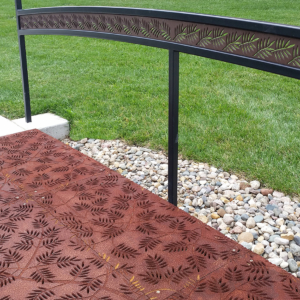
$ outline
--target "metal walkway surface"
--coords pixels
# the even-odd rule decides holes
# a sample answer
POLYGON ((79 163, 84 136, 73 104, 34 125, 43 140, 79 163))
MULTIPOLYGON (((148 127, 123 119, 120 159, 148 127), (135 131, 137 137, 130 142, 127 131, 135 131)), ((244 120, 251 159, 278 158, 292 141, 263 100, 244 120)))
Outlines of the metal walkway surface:
POLYGON ((300 299, 300 281, 282 269, 271 264, 263 258, 246 249, 200 221, 99 163, 64 144, 37 130, 31 130, 0 138, 0 300, 46 300, 50 299, 63 300, 77 299, 110 300, 124 299, 133 300, 167 299, 171 300, 210 299, 244 300, 300 299))

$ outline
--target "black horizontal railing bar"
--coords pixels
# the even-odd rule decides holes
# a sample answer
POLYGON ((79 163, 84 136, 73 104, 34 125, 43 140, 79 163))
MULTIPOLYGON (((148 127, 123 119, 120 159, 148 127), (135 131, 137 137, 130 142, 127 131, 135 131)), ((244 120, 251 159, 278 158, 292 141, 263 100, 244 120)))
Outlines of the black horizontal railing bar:
POLYGON ((154 47, 171 50, 173 50, 184 53, 203 57, 252 68, 296 79, 300 79, 300 69, 279 64, 248 57, 244 57, 229 53, 208 49, 195 47, 188 45, 184 45, 167 41, 163 41, 140 37, 130 36, 119 34, 98 32, 78 30, 50 29, 29 29, 25 30, 19 30, 19 35, 53 35, 74 36, 96 38, 130 43, 154 47))
POLYGON ((96 7, 92 6, 88 7, 82 6, 77 7, 67 6, 55 7, 37 8, 21 10, 17 10, 17 16, 36 14, 59 13, 93 13, 112 14, 136 16, 159 18, 182 21, 189 22, 203 23, 211 25, 240 29, 285 36, 287 37, 300 38, 300 27, 290 25, 278 24, 274 23, 251 20, 235 18, 202 14, 171 11, 135 8, 117 7, 108 7, 104 6, 96 7))

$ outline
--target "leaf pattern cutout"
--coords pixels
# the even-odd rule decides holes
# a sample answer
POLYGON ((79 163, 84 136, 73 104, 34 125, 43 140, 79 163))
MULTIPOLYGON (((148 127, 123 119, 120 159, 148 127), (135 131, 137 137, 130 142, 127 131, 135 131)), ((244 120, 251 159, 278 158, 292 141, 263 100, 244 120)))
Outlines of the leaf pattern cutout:
POLYGON ((109 239, 116 237, 120 236, 120 235, 125 232, 124 231, 123 229, 115 226, 112 226, 108 228, 103 232, 102 237, 105 238, 111 238, 109 239))
POLYGON ((292 284, 286 285, 288 284, 283 284, 283 289, 287 295, 288 295, 289 299, 294 300, 299 300, 300 298, 300 289, 292 284))
POLYGON ((18 250, 27 251, 28 251, 33 247, 33 243, 32 239, 31 241, 26 241, 20 240, 22 241, 17 243, 12 247, 18 250))
POLYGON ((137 219, 138 218, 145 221, 150 221, 148 220, 152 219, 156 212, 156 210, 151 210, 150 212, 148 208, 147 210, 137 214, 136 217, 137 215, 137 219))
POLYGON ((131 183, 126 183, 128 184, 124 184, 122 188, 122 190, 125 194, 129 194, 137 192, 135 191, 137 190, 133 187, 132 187, 131 183))
POLYGON ((248 33, 244 33, 242 36, 242 41, 240 45, 241 50, 242 48, 243 53, 249 53, 255 50, 256 50, 257 46, 256 47, 256 42, 259 41, 259 38, 255 38, 255 34, 248 33))
POLYGON ((185 267, 185 269, 182 265, 178 267, 177 270, 173 267, 172 268, 167 270, 165 274, 165 277, 175 283, 178 284, 185 278, 188 278, 191 273, 190 267, 185 267))
POLYGON ((133 18, 131 21, 131 28, 133 32, 137 35, 139 34, 140 30, 140 19, 138 18, 133 18))
POLYGON ((155 227, 150 223, 143 223, 139 225, 136 228, 136 230, 144 234, 150 235, 153 234, 157 234, 157 228, 155 227))
POLYGON ((9 264, 17 264, 19 262, 23 259, 23 257, 20 253, 16 251, 12 252, 13 251, 9 249, 7 254, 6 252, 4 255, 5 261, 9 264))
POLYGON ((123 22, 123 29, 125 33, 125 34, 130 35, 131 33, 131 24, 130 20, 126 19, 124 19, 123 22))
POLYGON ((205 28, 199 31, 199 42, 196 44, 202 47, 204 47, 208 46, 211 42, 212 37, 211 36, 212 30, 207 29, 209 28, 205 28))
POLYGON ((260 288, 260 287, 271 286, 272 286, 275 281, 274 282, 271 278, 271 276, 257 275, 252 276, 254 277, 249 276, 248 279, 248 281, 252 281, 251 284, 252 286, 260 288))
POLYGON ((45 248, 50 249, 54 248, 60 245, 62 245, 60 244, 64 241, 63 240, 59 240, 58 238, 53 239, 52 237, 52 239, 48 239, 43 241, 43 243, 42 243, 45 248))
POLYGON ((205 259, 201 256, 197 255, 193 255, 186 258, 187 261, 192 269, 196 269, 199 273, 202 268, 206 268, 207 267, 205 259))
POLYGON ((161 33, 162 37, 166 40, 171 40, 170 32, 170 28, 164 21, 161 25, 161 33))
POLYGON ((13 172, 14 175, 19 176, 27 176, 32 174, 32 171, 27 170, 23 168, 21 168, 13 172))
POLYGON ((167 264, 165 260, 162 256, 155 254, 155 256, 153 257, 150 255, 147 256, 149 257, 145 259, 146 265, 147 265, 147 269, 151 270, 156 269, 154 270, 164 268, 168 265, 167 264))
POLYGON ((202 255, 211 259, 217 260, 217 255, 218 255, 217 251, 210 245, 208 244, 204 244, 199 246, 194 250, 198 252, 202 255))
POLYGON ((140 253, 136 252, 138 251, 134 249, 128 246, 127 246, 123 243, 121 244, 120 244, 116 247, 113 249, 111 253, 118 257, 122 257, 124 260, 124 258, 128 259, 132 257, 133 258, 134 258, 138 255, 140 255, 140 253))
POLYGON ((122 25, 121 27, 122 19, 122 18, 118 16, 115 16, 113 20, 114 28, 115 28, 117 32, 121 32, 122 30, 122 25))
POLYGON ((7 241, 9 241, 12 235, 11 234, 7 234, 3 233, 5 234, 0 235, 0 246, 4 245, 7 241))
POLYGON ((198 232, 191 230, 186 230, 182 232, 181 235, 184 241, 185 240, 186 240, 190 242, 193 241, 197 240, 199 236, 200 236, 198 232))
POLYGON ((298 46, 294 48, 293 51, 293 59, 287 63, 290 65, 296 67, 300 67, 300 61, 299 48, 298 46))
POLYGON ((113 204, 112 208, 116 209, 117 210, 128 210, 129 206, 129 203, 127 202, 119 202, 114 204, 113 204))
POLYGON ((258 44, 257 48, 258 50, 254 55, 254 57, 257 57, 261 59, 266 59, 271 56, 274 50, 273 46, 275 42, 276 41, 272 41, 272 43, 269 38, 267 39, 261 40, 258 44))
POLYGON ((245 270, 251 274, 260 274, 264 275, 265 274, 269 274, 269 271, 268 271, 265 263, 261 261, 252 261, 250 262, 242 265, 245 269, 245 270))
MULTIPOLYGON (((4 154, 4 163, 0 163, 1 172, 0 187, 7 184, 0 192, 0 300, 30 299, 35 300, 63 300, 78 299, 112 300, 118 298, 148 300, 152 298, 175 300, 219 298, 229 300, 242 300, 299 299, 300 287, 298 280, 285 271, 272 267, 264 260, 191 216, 144 190, 115 172, 40 132, 33 129, 39 135, 25 139, 26 133, 0 138, 0 152, 4 154), (12 168, 9 162, 21 160, 25 163, 12 168), (47 154, 54 162, 41 164, 38 160, 47 159, 47 154), (55 184, 57 178, 62 178, 66 181, 61 185, 55 184), (6 177, 6 167, 12 177, 6 177), (34 183, 38 188, 32 190, 34 183)), ((239 31, 232 31, 223 37, 226 44, 217 48, 212 41, 215 36, 212 26, 180 23, 172 27, 168 20, 160 20, 156 24, 161 41, 169 37, 163 35, 164 31, 173 38, 175 27, 182 24, 185 33, 183 43, 194 45, 207 37, 205 47, 214 47, 218 51, 231 47, 229 43, 237 41, 235 53, 244 51, 253 55, 259 50, 257 46, 261 35, 245 35, 239 31), (194 42, 193 34, 197 37, 194 42)), ((79 20, 74 13, 66 17, 58 16, 50 22, 58 28, 75 21, 77 28, 88 30, 101 30, 100 22, 105 21, 106 31, 108 22, 116 33, 124 34, 125 20, 129 20, 130 34, 136 34, 132 25, 139 26, 138 36, 153 38, 149 19, 116 15, 102 17, 85 13, 79 20), (143 33, 142 26, 149 31, 143 33)), ((294 59, 298 53, 292 39, 275 40, 272 49, 288 48, 291 54, 283 54, 285 61, 294 59)), ((43 23, 43 18, 35 19, 30 15, 29 26, 34 21, 36 27, 43 23)), ((272 60, 277 59, 272 51, 272 60)))
POLYGON ((70 275, 74 277, 79 277, 83 278, 87 277, 88 273, 89 275, 90 268, 89 266, 85 266, 84 263, 83 261, 81 265, 77 265, 70 271, 70 275))
POLYGON ((153 203, 151 201, 143 199, 144 200, 140 200, 140 198, 137 202, 137 206, 140 208, 145 209, 147 209, 153 206, 153 203))
POLYGON ((296 45, 292 44, 291 46, 289 39, 286 43, 284 39, 277 39, 275 44, 275 48, 273 52, 277 61, 278 59, 279 61, 286 58, 290 58, 288 57, 291 56, 291 48, 292 48, 296 45))
POLYGON ((77 292, 78 293, 74 292, 76 293, 66 294, 63 296, 57 299, 58 300, 81 300, 83 299, 83 295, 81 293, 77 292))
POLYGON ((226 43, 225 38, 225 37, 229 34, 223 31, 225 30, 219 29, 215 29, 213 30, 212 31, 212 36, 211 43, 216 47, 222 46, 226 43))
POLYGON ((46 282, 50 282, 50 284, 55 277, 53 273, 47 268, 42 268, 37 270, 30 275, 30 277, 38 283, 40 283, 44 284, 46 282))
MULTIPOLYGON (((226 250, 221 252, 220 256, 222 259, 223 260, 229 260, 227 259, 233 260, 237 259, 241 254, 242 252, 240 248, 236 246, 235 247, 234 245, 235 249, 226 250)), ((221 240, 219 241, 228 242, 222 239, 220 239, 221 240)))
MULTIPOLYGON (((114 221, 124 218, 124 214, 117 210, 111 210, 107 213, 109 218, 114 221)), ((104 209, 103 212, 105 212, 104 209)))
POLYGON ((168 244, 164 247, 164 251, 168 251, 169 253, 176 252, 187 251, 188 247, 188 246, 185 242, 181 241, 177 242, 172 242, 168 244))
POLYGON ((188 29, 182 25, 178 25, 175 29, 175 36, 173 40, 176 42, 181 42, 185 40, 186 33, 186 29, 188 29))
POLYGON ((150 25, 150 32, 154 35, 152 36, 159 37, 160 33, 161 35, 160 28, 160 22, 158 20, 154 19, 155 20, 151 20, 150 25))
POLYGON ((208 281, 210 291, 214 293, 225 293, 229 291, 230 290, 228 285, 222 278, 218 279, 216 278, 212 278, 212 279, 208 281))
POLYGON ((173 220, 170 224, 169 227, 174 230, 185 230, 186 226, 186 223, 183 221, 178 220, 180 219, 175 219, 177 220, 173 220))
POLYGON ((232 268, 230 266, 225 272, 225 276, 224 276, 226 280, 231 281, 242 281, 244 279, 243 272, 243 271, 236 266, 232 268))
POLYGON ((8 262, 0 262, 0 288, 7 285, 11 284, 14 280, 15 282, 15 277, 13 275, 8 272, 7 273, 10 263, 8 262))
POLYGON ((183 220, 188 222, 192 224, 195 224, 197 222, 195 218, 190 215, 186 215, 188 216, 184 216, 183 220))
POLYGON ((31 300, 48 299, 53 296, 55 296, 55 295, 54 291, 46 289, 47 288, 42 287, 38 287, 38 289, 36 289, 29 293, 28 297, 25 299, 31 300))
POLYGON ((146 253, 149 250, 154 250, 158 244, 163 243, 158 239, 150 237, 145 237, 147 238, 142 239, 139 244, 139 249, 143 248, 145 251, 146 253))
POLYGON ((97 269, 101 269, 104 265, 104 261, 102 259, 96 258, 88 258, 88 260, 89 260, 91 264, 95 265, 97 268, 97 269))
POLYGON ((172 218, 172 217, 168 215, 163 215, 164 214, 160 215, 155 215, 155 221, 158 223, 165 223, 173 219, 172 218))
POLYGON ((182 300, 186 299, 186 296, 181 294, 182 293, 177 292, 171 295, 167 298, 165 299, 168 300, 182 300))
MULTIPOLYGON (((79 262, 81 260, 76 258, 76 257, 65 256, 63 257, 59 257, 56 262, 57 266, 60 268, 64 268, 75 265, 75 263, 79 262)), ((56 257, 56 254, 55 255, 56 257)), ((52 260, 52 257, 51 258, 52 260)))
POLYGON ((86 291, 89 295, 90 291, 94 291, 98 290, 101 286, 103 282, 99 279, 94 279, 94 280, 91 278, 89 278, 85 280, 80 284, 81 289, 79 290, 82 291, 86 291))
POLYGON ((227 35, 226 40, 226 44, 228 44, 224 47, 223 51, 232 52, 232 53, 239 49, 241 44, 240 39, 242 38, 237 33, 234 33, 227 35))
POLYGON ((203 293, 205 291, 206 287, 206 282, 200 282, 196 285, 195 292, 198 293, 203 293))
POLYGON ((143 295, 143 293, 141 292, 143 289, 143 288, 138 282, 136 283, 130 281, 130 282, 124 284, 120 284, 120 290, 123 294, 128 295, 136 294, 137 295, 143 295))
POLYGON ((150 24, 144 20, 142 20, 141 25, 141 32, 144 36, 149 38, 150 36, 150 24))
POLYGON ((267 295, 269 294, 263 291, 264 290, 257 289, 255 290, 251 290, 248 294, 248 299, 259 300, 272 300, 272 298, 267 295))
POLYGON ((138 275, 142 277, 142 280, 149 284, 154 285, 158 284, 158 283, 164 279, 164 275, 161 273, 157 271, 146 271, 146 273, 144 274, 140 274, 138 275))
POLYGON ((98 220, 94 219, 92 221, 93 225, 104 227, 112 227, 115 221, 114 219, 106 218, 99 218, 98 220))

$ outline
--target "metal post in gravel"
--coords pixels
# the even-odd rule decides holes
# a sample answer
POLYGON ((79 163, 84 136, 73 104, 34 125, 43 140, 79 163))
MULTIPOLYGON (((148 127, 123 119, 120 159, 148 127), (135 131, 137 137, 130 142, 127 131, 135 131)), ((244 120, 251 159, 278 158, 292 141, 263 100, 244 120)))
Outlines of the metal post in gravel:
POLYGON ((177 207, 177 194, 178 160, 178 125, 179 103, 179 51, 169 50, 169 130, 168 153, 168 201, 177 207))

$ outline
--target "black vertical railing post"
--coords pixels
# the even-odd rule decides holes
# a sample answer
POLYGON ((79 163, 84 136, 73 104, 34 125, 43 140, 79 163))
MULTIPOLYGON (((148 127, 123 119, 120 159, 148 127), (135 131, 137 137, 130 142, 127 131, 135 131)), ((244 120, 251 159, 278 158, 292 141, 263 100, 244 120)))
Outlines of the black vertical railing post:
POLYGON ((179 51, 169 50, 169 129, 168 152, 168 201, 176 206, 177 206, 177 192, 178 170, 178 126, 179 104, 179 51))
POLYGON ((25 36, 19 34, 20 24, 20 19, 18 15, 18 10, 22 9, 22 1, 20 0, 15 0, 16 11, 17 25, 18 34, 19 48, 20 55, 21 69, 22 76, 23 94, 24 101, 25 115, 25 119, 27 123, 31 122, 31 110, 30 103, 29 84, 28 75, 27 62, 26 53, 25 40, 25 36))

